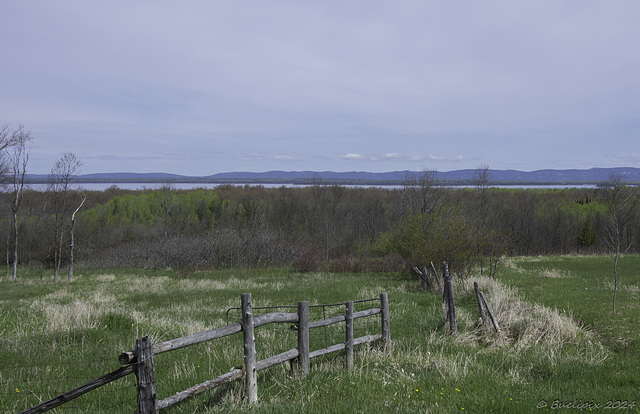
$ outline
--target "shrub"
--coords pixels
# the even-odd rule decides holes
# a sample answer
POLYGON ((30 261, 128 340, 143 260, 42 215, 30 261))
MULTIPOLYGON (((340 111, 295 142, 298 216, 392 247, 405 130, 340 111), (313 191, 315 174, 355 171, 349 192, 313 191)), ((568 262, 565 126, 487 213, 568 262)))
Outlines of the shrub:
POLYGON ((321 269, 323 263, 321 257, 313 250, 307 248, 300 252, 297 257, 293 260, 292 265, 295 271, 302 273, 306 273, 316 271, 321 269))
POLYGON ((378 241, 377 250, 386 253, 397 253, 413 266, 420 266, 430 262, 438 263, 445 261, 449 264, 449 268, 452 273, 462 275, 467 273, 476 258, 475 240, 471 225, 464 216, 454 209, 446 212, 427 214, 418 214, 408 217, 400 223, 397 229, 382 236, 378 241))
POLYGON ((367 270, 367 263, 365 258, 358 256, 353 256, 349 255, 338 259, 332 260, 329 264, 328 269, 330 272, 341 273, 359 273, 363 272, 367 270))

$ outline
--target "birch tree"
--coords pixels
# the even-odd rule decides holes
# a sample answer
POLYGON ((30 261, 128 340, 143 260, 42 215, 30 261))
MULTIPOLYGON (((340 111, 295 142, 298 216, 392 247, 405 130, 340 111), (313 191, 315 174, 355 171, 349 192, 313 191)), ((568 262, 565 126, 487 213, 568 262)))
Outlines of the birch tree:
POLYGON ((21 124, 18 127, 9 132, 5 141, 9 143, 3 148, 3 159, 6 160, 6 175, 9 181, 10 191, 13 232, 13 269, 12 280, 16 281, 17 275, 18 253, 18 241, 19 237, 18 226, 18 211, 23 198, 24 184, 29 157, 29 150, 26 145, 32 138, 30 131, 26 131, 21 124))
POLYGON ((56 162, 49 175, 48 184, 48 188, 52 198, 52 202, 51 206, 54 217, 54 281, 58 282, 58 274, 61 265, 64 235, 64 224, 69 211, 68 193, 72 182, 79 172, 82 162, 72 152, 66 152, 56 162))
POLYGON ((76 215, 81 208, 86 200, 86 196, 82 196, 82 199, 79 205, 72 214, 71 217, 69 227, 69 254, 68 277, 68 283, 73 281, 74 253, 75 243, 74 237, 74 233, 76 220, 76 215))
POLYGON ((614 257, 614 265, 613 270, 614 278, 613 311, 616 312, 616 298, 618 283, 618 266, 620 257, 631 248, 631 243, 626 236, 630 223, 632 223, 638 211, 640 203, 639 192, 640 187, 634 187, 625 185, 620 175, 612 175, 606 184, 606 201, 609 212, 609 223, 607 227, 607 234, 606 241, 614 257))
POLYGON ((10 158, 9 159, 10 149, 18 142, 18 134, 7 124, 2 124, 0 127, 0 184, 5 185, 9 184, 10 158))

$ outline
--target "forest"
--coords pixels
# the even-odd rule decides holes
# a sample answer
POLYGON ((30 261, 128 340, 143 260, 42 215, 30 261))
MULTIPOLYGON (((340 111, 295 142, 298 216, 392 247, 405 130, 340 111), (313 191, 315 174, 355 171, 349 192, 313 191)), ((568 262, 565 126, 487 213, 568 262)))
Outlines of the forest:
MULTIPOLYGON (((470 188, 454 189, 440 185, 431 171, 408 176, 402 188, 348 187, 318 183, 303 188, 222 185, 213 189, 176 190, 170 183, 151 189, 132 191, 113 186, 105 191, 79 191, 68 181, 64 192, 24 190, 17 219, 19 237, 17 256, 20 264, 41 268, 44 278, 50 277, 54 268, 64 267, 69 261, 69 243, 75 244, 75 265, 77 269, 127 267, 158 269, 172 268, 188 272, 212 268, 293 266, 298 271, 328 270, 341 272, 394 271, 446 260, 454 273, 465 275, 475 266, 492 275, 498 270, 501 258, 510 255, 584 254, 637 252, 640 245, 640 217, 638 210, 638 189, 616 180, 596 188, 572 188, 548 190, 492 188, 487 179, 470 188), (74 242, 69 241, 70 218, 74 212, 74 242)), ((6 236, 0 243, 6 252, 7 276, 13 261, 12 191, 5 190, 0 228, 6 236)))

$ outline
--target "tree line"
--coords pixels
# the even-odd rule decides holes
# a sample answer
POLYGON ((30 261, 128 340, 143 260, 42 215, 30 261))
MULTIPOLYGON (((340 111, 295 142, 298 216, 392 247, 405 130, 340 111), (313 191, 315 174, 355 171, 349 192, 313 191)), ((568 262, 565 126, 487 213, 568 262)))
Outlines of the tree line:
MULTIPOLYGON (((390 266, 405 262, 415 266, 447 259, 453 272, 464 272, 479 264, 490 273, 494 271, 500 258, 506 255, 532 255, 610 252, 618 239, 617 252, 637 251, 640 234, 638 215, 634 215, 617 229, 611 228, 612 218, 607 196, 614 190, 607 188, 548 190, 487 188, 485 194, 478 189, 450 189, 437 186, 423 188, 412 185, 399 189, 339 187, 318 185, 302 188, 266 188, 259 186, 221 186, 214 189, 175 190, 170 184, 154 189, 132 191, 113 187, 105 191, 66 191, 66 203, 56 199, 63 197, 52 189, 45 191, 24 190, 19 219, 19 259, 22 263, 51 269, 53 273, 70 260, 68 234, 70 214, 84 202, 83 208, 76 212, 76 260, 81 267, 135 267, 192 269, 218 267, 297 265, 301 270, 315 270, 331 265, 351 271, 388 262, 390 266)), ((4 214, 2 224, 4 235, 13 233, 12 214, 4 214)), ((12 237, 0 242, 8 253, 13 250, 12 237)), ((11 213, 11 204, 5 203, 6 213, 11 213)))
POLYGON ((640 237, 639 192, 637 187, 627 186, 620 177, 613 177, 600 187, 545 190, 491 188, 489 166, 480 166, 475 174, 473 187, 462 189, 445 188, 435 178, 435 171, 408 174, 402 188, 350 187, 323 184, 319 179, 314 185, 302 188, 223 185, 212 189, 177 190, 169 183, 150 189, 133 191, 112 187, 104 191, 83 191, 73 181, 83 163, 72 153, 64 153, 51 169, 46 191, 33 191, 24 186, 24 173, 27 169, 30 134, 20 127, 14 129, 4 126, 0 137, 3 195, 0 246, 6 252, 7 278, 15 278, 18 263, 40 268, 57 281, 59 270, 66 266, 71 281, 74 261, 83 268, 114 267, 176 268, 188 271, 213 267, 292 266, 301 272, 325 269, 348 272, 367 270, 390 271, 446 260, 452 272, 462 275, 477 267, 491 275, 495 274, 502 257, 509 255, 534 255, 611 252, 617 257, 626 252, 638 252, 640 237))

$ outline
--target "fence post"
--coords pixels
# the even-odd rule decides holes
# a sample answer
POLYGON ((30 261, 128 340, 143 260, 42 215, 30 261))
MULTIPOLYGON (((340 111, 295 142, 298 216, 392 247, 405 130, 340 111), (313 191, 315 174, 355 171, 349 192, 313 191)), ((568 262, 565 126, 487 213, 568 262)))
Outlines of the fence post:
POLYGON ((300 301, 298 304, 298 350, 299 354, 298 359, 298 369, 300 374, 304 376, 308 375, 309 371, 309 301, 300 301))
POLYGON ((254 327, 254 320, 252 308, 251 293, 243 293, 241 296, 242 322, 242 327, 244 343, 244 355, 245 383, 244 385, 246 398, 250 404, 257 403, 257 382, 256 359, 254 327))
POLYGON ((430 265, 437 283, 438 288, 440 288, 440 280, 437 272, 433 263, 434 262, 430 262, 430 265))
POLYGON ((447 263, 443 261, 442 265, 443 267, 443 277, 445 285, 445 294, 448 308, 447 313, 450 325, 450 334, 454 335, 457 334, 457 325, 455 308, 455 304, 452 280, 452 277, 450 276, 447 263))
POLYGON ((496 332, 499 332, 499 327, 496 319, 491 308, 486 300, 486 299, 481 291, 479 292, 482 302, 486 308, 492 323, 496 332))
POLYGON ((353 365, 353 315, 354 305, 353 301, 346 302, 346 312, 345 316, 346 326, 346 340, 345 344, 346 356, 346 364, 348 369, 351 369, 353 365))
POLYGON ((477 282, 474 282, 474 288, 479 308, 480 315, 483 325, 485 322, 486 316, 484 310, 483 304, 482 301, 480 294, 479 287, 477 282))
POLYGON ((385 352, 389 353, 391 348, 390 331, 389 308, 388 297, 387 292, 380 294, 381 308, 381 313, 382 335, 385 352))
POLYGON ((137 414, 158 414, 157 400, 155 365, 152 350, 152 341, 147 337, 136 339, 135 351, 135 360, 137 363, 135 373, 137 380, 137 414))

